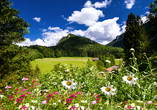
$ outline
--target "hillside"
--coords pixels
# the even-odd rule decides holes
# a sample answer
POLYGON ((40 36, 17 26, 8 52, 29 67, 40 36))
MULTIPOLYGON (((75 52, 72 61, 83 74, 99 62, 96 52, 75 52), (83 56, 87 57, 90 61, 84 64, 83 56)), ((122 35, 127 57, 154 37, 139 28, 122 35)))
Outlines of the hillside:
POLYGON ((115 39, 109 43, 108 42, 107 46, 119 47, 124 48, 123 41, 124 33, 116 37, 116 39, 115 39))
POLYGON ((61 38, 59 42, 57 43, 56 48, 61 49, 66 49, 73 48, 82 47, 83 46, 92 44, 93 45, 102 45, 98 43, 89 39, 89 38, 78 36, 74 35, 69 33, 67 36, 61 38))
POLYGON ((43 46, 33 45, 35 46, 31 46, 28 48, 37 49, 44 57, 45 58, 64 57, 91 57, 108 56, 113 55, 117 58, 121 58, 123 55, 123 50, 124 49, 115 47, 102 45, 88 38, 74 35, 73 34, 69 34, 66 36, 62 37, 59 41, 56 46, 47 47, 43 46))

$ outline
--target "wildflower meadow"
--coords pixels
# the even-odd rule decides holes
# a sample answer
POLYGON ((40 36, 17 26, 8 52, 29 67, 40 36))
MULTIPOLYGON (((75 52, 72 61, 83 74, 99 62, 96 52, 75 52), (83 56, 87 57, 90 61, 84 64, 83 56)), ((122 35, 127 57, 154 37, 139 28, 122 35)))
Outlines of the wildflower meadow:
POLYGON ((124 67, 124 65, 120 64, 120 68, 111 72, 99 71, 97 70, 96 66, 88 67, 89 66, 80 67, 76 67, 74 64, 67 68, 67 65, 60 65, 56 71, 49 72, 40 74, 38 78, 21 78, 22 83, 10 84, 0 91, 0 110, 33 110, 89 110, 129 110, 127 109, 136 110, 157 110, 157 83, 156 76, 153 75, 153 70, 150 63, 148 58, 146 57, 148 62, 148 66, 147 70, 143 72, 139 72, 138 66, 136 62, 136 58, 133 56, 133 64, 128 67, 124 67), (150 74, 150 78, 145 76, 145 73, 150 74))

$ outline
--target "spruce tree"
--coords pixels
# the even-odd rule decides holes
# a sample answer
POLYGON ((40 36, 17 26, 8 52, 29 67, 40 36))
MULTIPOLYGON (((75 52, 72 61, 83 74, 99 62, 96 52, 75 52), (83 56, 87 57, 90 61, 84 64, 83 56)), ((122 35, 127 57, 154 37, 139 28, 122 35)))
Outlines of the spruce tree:
MULTIPOLYGON (((29 57, 26 51, 27 49, 16 46, 15 44, 25 40, 23 36, 29 32, 27 28, 28 27, 30 26, 24 19, 19 17, 20 12, 17 10, 12 8, 12 2, 8 0, 1 0, 0 3, 0 88, 5 86, 10 83, 17 82, 20 78, 24 76, 27 77, 29 72, 31 71, 30 63, 30 59, 27 58, 29 57)), ((30 74, 29 75, 30 77, 30 74)))
POLYGON ((143 28, 143 23, 140 17, 139 16, 139 15, 136 16, 132 13, 131 12, 128 16, 128 18, 126 24, 126 31, 124 35, 124 51, 126 64, 130 64, 131 63, 129 59, 130 57, 131 59, 132 55, 130 51, 130 50, 132 47, 135 51, 135 56, 139 61, 143 59, 144 57, 143 58, 143 53, 147 51, 148 45, 149 47, 148 36, 146 34, 144 26, 143 28))

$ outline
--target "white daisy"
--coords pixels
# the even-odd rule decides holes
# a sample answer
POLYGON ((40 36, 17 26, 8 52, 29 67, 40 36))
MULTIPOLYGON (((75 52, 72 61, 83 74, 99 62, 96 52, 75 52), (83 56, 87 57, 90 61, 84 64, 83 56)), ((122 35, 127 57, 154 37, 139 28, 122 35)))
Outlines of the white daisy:
POLYGON ((121 77, 123 78, 123 82, 124 81, 128 84, 130 85, 135 84, 137 83, 133 81, 135 81, 139 78, 134 78, 134 74, 129 76, 125 76, 121 77))
POLYGON ((135 104, 133 103, 132 102, 131 107, 135 107, 135 104))
POLYGON ((37 103, 37 100, 33 100, 30 102, 34 103, 37 103))
POLYGON ((22 107, 22 105, 19 105, 18 109, 21 109, 22 107))
POLYGON ((111 87, 103 87, 102 86, 101 91, 105 93, 103 94, 107 94, 109 96, 114 95, 116 93, 112 93, 117 89, 112 89, 113 85, 109 86, 111 87))
POLYGON ((84 106, 80 106, 81 109, 84 110, 85 109, 84 106))
POLYGON ((76 102, 75 107, 79 107, 79 104, 77 103, 76 102))
POLYGON ((137 103, 143 103, 143 101, 137 100, 137 103))
POLYGON ((87 103, 87 100, 81 100, 81 103, 87 103))
POLYGON ((1 99, 5 96, 4 95, 0 95, 1 99))
POLYGON ((33 106, 31 106, 32 110, 35 110, 35 107, 33 106))
POLYGON ((62 85, 69 90, 74 89, 76 88, 74 87, 77 83, 72 82, 75 80, 73 78, 72 80, 66 81, 62 81, 62 85))
POLYGON ((66 69, 65 72, 69 72, 69 69, 66 69))
POLYGON ((28 107, 29 107, 29 103, 26 103, 25 106, 28 107))
POLYGON ((107 104, 108 106, 109 103, 108 99, 105 104, 107 104))
POLYGON ((68 109, 71 109, 71 105, 70 106, 69 104, 68 109))

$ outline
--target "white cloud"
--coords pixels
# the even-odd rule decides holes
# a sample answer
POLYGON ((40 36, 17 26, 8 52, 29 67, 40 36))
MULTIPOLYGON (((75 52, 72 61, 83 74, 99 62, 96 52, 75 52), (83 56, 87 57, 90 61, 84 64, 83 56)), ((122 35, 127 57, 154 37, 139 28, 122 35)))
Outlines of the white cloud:
POLYGON ((84 7, 92 7, 91 1, 87 1, 84 5, 84 7))
POLYGON ((50 26, 49 25, 48 30, 61 31, 63 30, 59 28, 61 27, 53 27, 50 26))
POLYGON ((15 43, 20 46, 25 46, 36 45, 47 46, 47 45, 42 39, 38 38, 37 40, 33 41, 30 40, 30 38, 26 38, 26 40, 24 42, 20 43, 15 43))
POLYGON ((149 15, 150 13, 148 10, 145 14, 149 15))
MULTIPOLYGON (((55 46, 58 42, 63 36, 67 36, 67 35, 69 32, 69 30, 65 29, 67 30, 63 30, 58 27, 47 27, 52 30, 51 31, 47 31, 46 33, 46 31, 42 33, 42 37, 44 38, 41 39, 39 38, 34 41, 31 41, 30 38, 25 38, 27 39, 23 42, 19 43, 17 43, 17 45, 22 46, 38 45, 45 46, 55 46), (60 31, 51 32, 56 29, 57 31, 59 28, 60 31)), ((48 29, 44 29, 41 31, 46 30, 48 29)))
POLYGON ((84 5, 84 7, 89 7, 102 8, 102 7, 106 8, 108 4, 109 5, 112 1, 113 0, 108 0, 110 1, 106 0, 101 2, 95 2, 94 4, 90 3, 92 2, 88 0, 84 5))
POLYGON ((121 33, 124 33, 126 31, 125 27, 126 29, 126 25, 124 25, 123 24, 121 33))
POLYGON ((114 39, 117 35, 121 34, 120 29, 120 25, 115 22, 119 19, 119 17, 115 17, 115 18, 102 21, 103 22, 97 22, 95 25, 91 26, 86 30, 85 35, 87 37, 93 40, 100 41, 110 41, 114 39))
POLYGON ((41 18, 39 17, 35 17, 32 19, 38 22, 40 22, 41 18))
POLYGON ((95 8, 90 7, 88 8, 84 8, 80 10, 82 11, 74 11, 72 15, 68 17, 67 21, 72 22, 77 22, 79 24, 85 24, 87 26, 92 26, 93 25, 98 21, 99 17, 104 17, 103 12, 100 10, 95 9, 95 8))
POLYGON ((148 6, 146 7, 145 8, 145 9, 149 9, 149 6, 148 6))
POLYGON ((42 32, 46 32, 47 30, 48 29, 43 29, 42 32))
POLYGON ((126 8, 129 9, 131 9, 135 3, 135 0, 125 0, 124 4, 125 3, 126 4, 126 8))
POLYGON ((58 42, 63 36, 67 36, 67 35, 69 32, 69 30, 61 30, 63 31, 59 31, 53 32, 51 31, 42 33, 43 39, 43 41, 47 44, 45 45, 51 46, 55 46, 58 42))
POLYGON ((105 45, 109 43, 109 41, 104 41, 100 42, 100 44, 105 45))
POLYGON ((69 32, 75 35, 85 36, 85 32, 87 31, 78 30, 74 30, 74 31, 69 32))
POLYGON ((141 19, 143 22, 143 23, 147 20, 146 16, 142 15, 141 14, 141 19))

